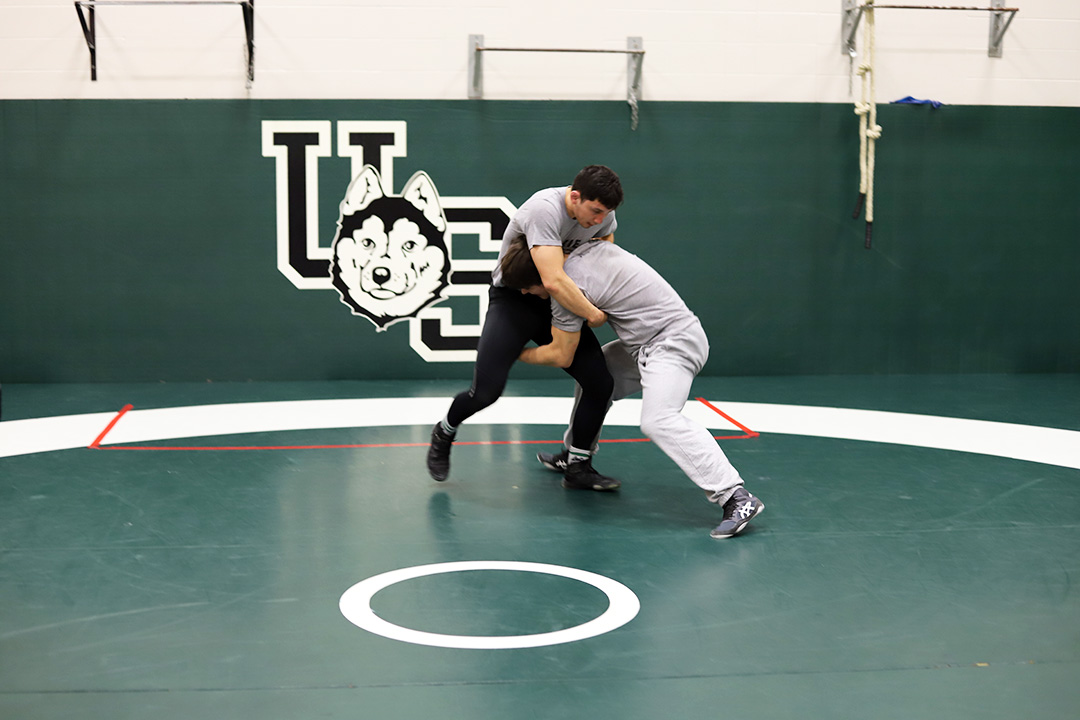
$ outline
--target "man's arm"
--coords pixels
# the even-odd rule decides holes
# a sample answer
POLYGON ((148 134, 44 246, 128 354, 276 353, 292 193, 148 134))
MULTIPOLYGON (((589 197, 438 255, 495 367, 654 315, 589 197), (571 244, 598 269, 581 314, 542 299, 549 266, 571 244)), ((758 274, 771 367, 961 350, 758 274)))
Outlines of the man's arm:
POLYGON ((603 241, 614 243, 614 235, 613 233, 608 235, 597 238, 598 240, 603 241))
POLYGON ((606 321, 606 314, 590 302, 563 269, 564 256, 561 246, 534 246, 530 251, 546 291, 565 308, 574 314, 586 320, 590 327, 598 327, 606 321))
POLYGON ((580 331, 574 332, 563 331, 553 326, 551 330, 553 340, 550 344, 538 347, 525 348, 519 356, 520 360, 530 364, 554 366, 566 369, 572 363, 580 338, 580 331))

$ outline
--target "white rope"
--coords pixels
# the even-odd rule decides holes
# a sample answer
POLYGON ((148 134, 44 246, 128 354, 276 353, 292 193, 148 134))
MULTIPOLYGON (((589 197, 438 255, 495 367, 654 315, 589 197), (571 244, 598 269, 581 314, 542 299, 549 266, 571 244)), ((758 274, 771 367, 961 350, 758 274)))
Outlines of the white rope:
POLYGON ((867 35, 868 61, 870 66, 869 75, 870 96, 869 101, 870 107, 866 131, 867 141, 867 185, 866 218, 867 223, 873 223, 874 195, 874 177, 876 140, 880 138, 882 129, 876 122, 876 90, 874 65, 875 61, 875 14, 872 0, 867 0, 867 35))
POLYGON ((862 92, 860 101, 855 104, 855 114, 859 116, 859 126, 860 148, 859 154, 860 172, 860 194, 865 197, 866 223, 873 223, 875 149, 876 141, 881 137, 882 129, 876 120, 876 92, 874 72, 875 46, 874 0, 866 0, 864 7, 865 20, 864 33, 864 59, 858 66, 858 72, 862 79, 862 92))

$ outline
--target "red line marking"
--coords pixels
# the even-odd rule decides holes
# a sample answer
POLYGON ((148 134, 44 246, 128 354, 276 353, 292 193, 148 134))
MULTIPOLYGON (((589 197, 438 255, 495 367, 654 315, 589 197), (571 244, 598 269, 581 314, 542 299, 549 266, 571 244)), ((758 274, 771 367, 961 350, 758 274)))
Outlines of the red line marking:
MULTIPOLYGON (((114 449, 119 450, 292 450, 315 449, 380 448, 428 447, 429 443, 387 443, 353 444, 306 445, 270 446, 111 446, 96 448, 106 450, 114 449)), ((549 444, 562 441, 536 440, 522 440, 520 441, 470 441, 454 442, 455 446, 472 445, 534 444, 549 444)))
MULTIPOLYGON (((299 450, 328 449, 354 449, 427 447, 429 443, 391 443, 265 446, 135 446, 113 445, 103 447, 101 444, 109 433, 126 413, 134 408, 132 404, 126 404, 87 448, 99 450, 156 451, 214 451, 299 450)), ((466 441, 454 442, 458 446, 552 444, 561 443, 563 440, 504 440, 502 441, 466 441)), ((744 439, 758 437, 759 433, 754 432, 714 406, 699 396, 698 400, 744 431, 746 435, 730 436, 713 436, 716 440, 729 439, 744 439)), ((600 439, 599 443, 617 443, 650 442, 649 438, 600 439)))
POLYGON ((128 404, 123 407, 105 428, 88 447, 91 449, 100 449, 100 444, 106 436, 126 413, 133 409, 133 405, 128 404))
MULTIPOLYGON (((387 448, 428 447, 428 442, 420 443, 382 443, 360 444, 312 445, 252 446, 130 446, 112 445, 106 446, 92 445, 90 449, 107 450, 141 450, 188 451, 226 450, 230 451, 273 450, 341 449, 360 448, 387 448)), ((512 440, 494 441, 456 441, 455 446, 551 444, 562 443, 562 440, 512 440)), ((626 439, 602 439, 598 442, 606 443, 651 442, 648 438, 630 438, 626 439)))
POLYGON ((702 397, 699 397, 695 399, 702 403, 735 425, 747 434, 744 436, 738 436, 739 438, 744 437, 752 438, 759 437, 760 434, 752 430, 725 413, 702 397))

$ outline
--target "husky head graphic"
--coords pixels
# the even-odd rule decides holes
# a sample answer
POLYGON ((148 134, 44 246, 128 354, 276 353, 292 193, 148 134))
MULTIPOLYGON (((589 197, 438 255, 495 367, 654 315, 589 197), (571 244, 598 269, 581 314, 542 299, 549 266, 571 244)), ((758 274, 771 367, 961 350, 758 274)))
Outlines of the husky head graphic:
POLYGON ((436 189, 427 173, 417 172, 407 182, 400 196, 386 195, 378 170, 367 164, 350 184, 341 205, 331 264, 332 283, 354 314, 366 316, 380 332, 396 321, 415 316, 420 310, 438 300, 443 289, 448 285, 450 266, 445 239, 447 224, 436 189))

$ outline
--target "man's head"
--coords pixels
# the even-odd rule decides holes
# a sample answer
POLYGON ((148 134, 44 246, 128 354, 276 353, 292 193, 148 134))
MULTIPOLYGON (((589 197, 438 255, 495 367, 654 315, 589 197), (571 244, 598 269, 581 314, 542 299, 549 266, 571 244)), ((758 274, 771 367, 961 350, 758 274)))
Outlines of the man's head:
POLYGON ((518 289, 524 294, 532 294, 545 299, 550 297, 544 286, 539 272, 532 258, 530 250, 524 236, 518 236, 512 240, 507 251, 501 261, 502 282, 509 288, 518 289))
POLYGON ((600 165, 591 165, 584 168, 577 174, 568 194, 568 212, 582 226, 588 228, 601 223, 623 201, 623 191, 617 174, 608 167, 600 165))

